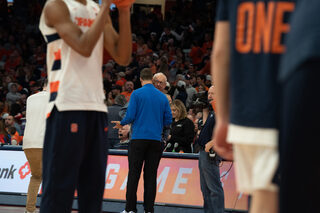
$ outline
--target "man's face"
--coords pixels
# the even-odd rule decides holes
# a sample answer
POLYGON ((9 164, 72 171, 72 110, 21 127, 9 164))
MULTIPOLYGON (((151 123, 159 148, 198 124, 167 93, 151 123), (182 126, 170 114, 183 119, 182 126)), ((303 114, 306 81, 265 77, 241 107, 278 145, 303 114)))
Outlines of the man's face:
POLYGON ((164 77, 163 76, 159 76, 153 79, 153 83, 156 88, 162 92, 163 92, 166 86, 166 81, 164 77))
POLYGON ((14 93, 17 92, 17 87, 14 83, 11 87, 11 91, 14 93))
POLYGON ((13 126, 14 122, 13 116, 11 116, 9 115, 5 120, 5 125, 8 126, 6 127, 13 126))
POLYGON ((134 87, 133 83, 130 81, 128 82, 126 82, 125 87, 125 91, 132 92, 134 87))
POLYGON ((199 84, 204 83, 202 79, 199 77, 197 77, 197 83, 199 84))
POLYGON ((128 134, 130 130, 130 126, 128 125, 127 125, 123 126, 123 127, 119 129, 118 133, 120 141, 121 140, 129 139, 128 138, 128 134))
POLYGON ((170 29, 168 28, 164 28, 164 31, 166 35, 170 35, 170 29))
POLYGON ((215 92, 215 88, 212 86, 211 86, 208 91, 208 101, 210 102, 214 100, 215 100, 215 95, 214 97, 215 92))

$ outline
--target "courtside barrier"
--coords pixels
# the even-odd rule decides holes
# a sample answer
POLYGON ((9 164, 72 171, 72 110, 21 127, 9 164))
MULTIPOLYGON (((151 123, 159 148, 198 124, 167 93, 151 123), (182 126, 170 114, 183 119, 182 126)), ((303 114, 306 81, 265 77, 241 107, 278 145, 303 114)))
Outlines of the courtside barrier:
MULTIPOLYGON (((202 194, 200 188, 200 182, 198 164, 198 154, 180 153, 164 153, 159 166, 158 172, 157 183, 156 209, 162 207, 167 207, 166 212, 180 212, 176 209, 185 209, 182 212, 190 212, 185 210, 187 209, 192 210, 191 212, 201 212, 203 204, 202 194)), ((9 201, 5 202, 2 198, 5 196, 26 196, 31 171, 21 146, 0 146, 0 204, 5 205, 23 205, 9 201)), ((105 203, 119 204, 121 209, 124 207, 128 168, 127 155, 127 150, 109 150, 108 165, 106 171, 106 181, 104 199, 105 203)), ((227 212, 246 212, 248 208, 248 200, 247 196, 236 192, 235 183, 234 170, 232 162, 223 161, 220 168, 221 178, 225 195, 225 207, 227 212)), ((139 204, 143 199, 143 178, 141 178, 139 183, 138 194, 137 192, 139 204)), ((111 205, 104 205, 104 210, 106 210, 111 205)))

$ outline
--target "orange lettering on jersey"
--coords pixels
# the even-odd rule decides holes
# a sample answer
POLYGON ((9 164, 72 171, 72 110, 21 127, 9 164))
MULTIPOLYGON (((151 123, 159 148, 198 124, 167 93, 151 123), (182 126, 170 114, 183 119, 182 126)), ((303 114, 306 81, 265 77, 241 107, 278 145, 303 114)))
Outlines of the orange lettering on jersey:
POLYGON ((88 26, 91 27, 92 23, 93 25, 94 20, 95 19, 88 19, 88 26))
POLYGON ((277 53, 279 54, 284 52, 285 50, 285 46, 281 44, 281 38, 282 34, 288 33, 290 29, 290 25, 286 23, 283 22, 284 16, 285 13, 294 11, 295 5, 293 2, 279 2, 277 4, 275 16, 274 30, 273 32, 272 51, 272 53, 277 53))
POLYGON ((252 48, 253 27, 254 21, 254 13, 255 7, 254 3, 250 2, 244 2, 239 5, 238 10, 236 33, 236 49, 241 53, 248 53, 252 48))
POLYGON ((79 17, 75 17, 76 21, 76 24, 79 26, 90 27, 94 21, 94 19, 91 19, 79 17))
POLYGON ((61 49, 57 50, 59 51, 54 52, 54 59, 57 60, 61 60, 61 49))
POLYGON ((77 21, 77 25, 80 26, 84 25, 83 24, 83 18, 79 17, 75 17, 76 21, 77 21))
POLYGON ((285 46, 281 43, 283 39, 281 39, 284 34, 288 33, 290 29, 290 25, 286 23, 284 18, 286 13, 292 13, 296 4, 292 2, 274 1, 267 3, 263 1, 259 1, 255 3, 253 2, 244 2, 239 4, 237 12, 237 21, 235 41, 235 46, 236 50, 240 53, 247 53, 252 52, 257 54, 262 53, 282 54, 285 50, 285 46))
POLYGON ((88 25, 88 19, 85 19, 84 17, 83 22, 83 26, 87 27, 88 25))
POLYGON ((267 10, 265 8, 265 2, 258 2, 256 6, 256 15, 255 32, 254 41, 253 52, 256 53, 260 53, 262 48, 261 46, 263 45, 263 52, 265 53, 269 53, 270 51, 271 45, 271 41, 273 22, 275 3, 273 2, 269 2, 267 10))
POLYGON ((50 93, 53 93, 58 91, 59 87, 60 81, 56 81, 54 82, 50 82, 50 93))

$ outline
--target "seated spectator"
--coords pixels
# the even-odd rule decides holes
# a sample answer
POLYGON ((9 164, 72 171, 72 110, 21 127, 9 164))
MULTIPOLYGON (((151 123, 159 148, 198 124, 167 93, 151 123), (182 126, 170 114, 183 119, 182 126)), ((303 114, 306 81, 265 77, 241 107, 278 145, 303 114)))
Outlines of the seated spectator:
POLYGON ((5 127, 4 121, 1 118, 0 123, 0 144, 10 144, 10 136, 7 131, 5 127))
POLYGON ((172 43, 176 43, 177 40, 181 40, 181 36, 179 35, 168 27, 166 26, 163 31, 161 35, 159 40, 160 44, 167 43, 171 40, 174 42, 172 43))
POLYGON ((112 93, 112 91, 111 91, 107 93, 105 103, 107 106, 112 106, 114 103, 114 97, 112 93))
POLYGON ((5 102, 0 101, 0 117, 1 117, 8 112, 8 104, 5 102))
POLYGON ((8 86, 8 91, 9 91, 6 96, 6 100, 8 101, 9 105, 13 104, 14 103, 19 100, 20 100, 21 96, 21 94, 16 91, 18 91, 18 87, 16 83, 9 83, 8 86))
POLYGON ((114 148, 117 149, 128 149, 128 144, 130 140, 130 125, 127 125, 123 126, 123 127, 119 129, 118 133, 119 143, 117 144, 115 144, 114 148))
POLYGON ((188 97, 187 95, 186 106, 187 108, 191 108, 190 107, 192 100, 193 96, 197 93, 197 90, 191 85, 190 81, 191 77, 190 75, 186 75, 185 78, 185 80, 184 80, 186 84, 186 90, 188 97))
POLYGON ((208 87, 203 83, 200 83, 196 89, 198 93, 206 93, 208 87))
POLYGON ((196 89, 198 93, 199 91, 200 84, 201 85, 204 87, 205 91, 208 91, 208 86, 207 88, 205 84, 206 80, 206 76, 204 75, 198 75, 196 79, 197 81, 197 85, 196 89))
POLYGON ((198 43, 198 41, 194 40, 196 41, 193 41, 191 50, 189 54, 189 56, 192 60, 192 62, 194 65, 198 65, 202 62, 202 58, 203 54, 202 50, 198 43))
POLYGON ((174 100, 171 106, 173 121, 171 125, 171 131, 169 136, 168 145, 170 142, 171 146, 166 149, 166 151, 179 152, 181 151, 185 153, 191 153, 192 151, 192 145, 194 137, 194 130, 195 126, 191 120, 187 118, 187 114, 186 109, 183 103, 179 100, 174 100))
POLYGON ((147 45, 146 43, 145 45, 144 39, 140 36, 139 35, 137 42, 137 54, 138 58, 141 57, 145 56, 149 51, 149 49, 147 45))
MULTIPOLYGON (((108 126, 110 127, 112 126, 111 121, 121 121, 122 119, 119 114, 119 113, 122 108, 126 103, 127 102, 125 97, 123 95, 119 95, 115 97, 114 103, 112 106, 108 106, 108 126)), ((114 148, 114 145, 118 144, 120 140, 119 141, 118 133, 118 129, 110 128, 109 128, 108 132, 108 136, 109 148, 114 148)))
POLYGON ((112 91, 111 89, 113 99, 118 95, 120 95, 122 91, 122 87, 118 85, 116 85, 112 87, 112 91))
POLYGON ((16 123, 14 117, 12 115, 8 115, 5 119, 5 126, 8 130, 9 127, 15 127, 17 132, 18 132, 19 135, 21 135, 21 129, 18 123, 16 123))
POLYGON ((176 88, 177 94, 175 98, 175 100, 180 100, 184 105, 185 107, 186 105, 186 101, 188 96, 186 90, 186 83, 184 81, 180 80, 177 82, 177 86, 176 88))
POLYGON ((206 87, 210 88, 212 83, 212 79, 211 75, 206 75, 206 79, 205 83, 206 87))
POLYGON ((126 81, 125 76, 127 75, 123 72, 119 72, 118 74, 117 72, 117 78, 116 85, 118 85, 122 87, 125 83, 126 81))
POLYGON ((157 62, 158 68, 157 72, 162 73, 168 78, 169 74, 168 59, 166 56, 162 56, 157 62))
POLYGON ((19 134, 17 132, 15 127, 9 127, 8 130, 8 132, 11 137, 11 145, 19 145, 19 144, 21 141, 19 134))
POLYGON ((130 97, 134 89, 134 85, 132 81, 127 81, 124 86, 124 91, 120 94, 123 95, 126 99, 128 103, 130 99, 130 97))

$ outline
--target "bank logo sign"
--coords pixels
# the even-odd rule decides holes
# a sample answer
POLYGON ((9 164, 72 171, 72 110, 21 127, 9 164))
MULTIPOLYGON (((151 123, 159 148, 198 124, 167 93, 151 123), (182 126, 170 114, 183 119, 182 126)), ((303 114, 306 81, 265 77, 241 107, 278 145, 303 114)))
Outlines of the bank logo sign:
POLYGON ((31 176, 31 172, 29 164, 23 152, 19 151, 2 151, 1 149, 0 154, 0 192, 24 193, 27 193, 27 189, 29 181, 31 176))

